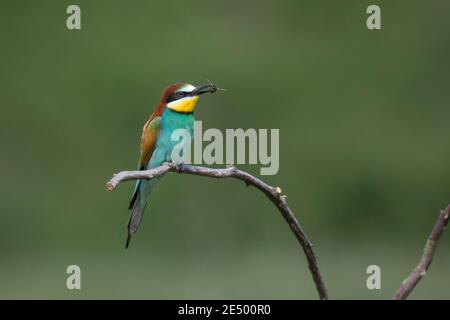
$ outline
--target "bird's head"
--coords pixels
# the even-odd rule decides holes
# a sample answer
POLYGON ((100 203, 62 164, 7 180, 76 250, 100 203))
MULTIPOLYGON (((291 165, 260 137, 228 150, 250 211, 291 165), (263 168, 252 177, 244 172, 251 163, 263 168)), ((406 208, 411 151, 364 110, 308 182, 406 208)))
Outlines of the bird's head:
POLYGON ((177 112, 184 113, 192 113, 194 110, 200 95, 208 92, 213 93, 217 91, 217 87, 213 83, 202 85, 196 87, 190 84, 184 83, 176 83, 165 88, 162 98, 162 102, 166 104, 167 108, 177 112))

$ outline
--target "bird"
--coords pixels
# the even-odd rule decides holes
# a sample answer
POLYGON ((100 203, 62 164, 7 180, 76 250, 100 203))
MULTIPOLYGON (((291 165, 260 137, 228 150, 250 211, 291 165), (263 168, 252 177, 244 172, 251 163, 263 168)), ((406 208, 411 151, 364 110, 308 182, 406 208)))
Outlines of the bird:
MULTIPOLYGON (((160 100, 156 107, 143 127, 140 144, 140 155, 138 165, 138 170, 145 170, 155 168, 166 162, 174 161, 171 158, 172 149, 178 142, 172 141, 171 136, 174 131, 178 129, 186 129, 193 138, 194 118, 193 113, 199 99, 199 96, 206 93, 212 93, 216 92, 218 88, 210 82, 204 85, 194 86, 188 83, 183 83, 179 82, 168 86, 164 89, 160 100)), ((150 180, 137 180, 129 206, 130 213, 127 226, 127 236, 125 248, 128 248, 131 238, 137 231, 142 221, 143 214, 149 199, 150 193, 161 177, 158 177, 150 180)))

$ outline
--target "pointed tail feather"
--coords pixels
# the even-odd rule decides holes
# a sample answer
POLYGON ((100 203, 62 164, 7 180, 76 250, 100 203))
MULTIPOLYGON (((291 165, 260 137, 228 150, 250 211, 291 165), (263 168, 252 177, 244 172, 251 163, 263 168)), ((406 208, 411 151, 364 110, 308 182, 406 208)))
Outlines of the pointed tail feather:
POLYGON ((146 204, 143 207, 140 202, 140 194, 137 190, 136 194, 132 209, 130 214, 129 219, 127 226, 128 233, 126 243, 126 248, 128 248, 132 235, 134 235, 137 231, 141 223, 146 204))
POLYGON ((130 216, 127 227, 128 231, 127 242, 125 246, 127 249, 130 244, 131 237, 134 235, 139 228, 139 226, 141 223, 145 208, 145 205, 142 207, 140 203, 140 196, 138 191, 137 195, 133 208, 131 211, 130 216))
POLYGON ((131 238, 137 231, 142 221, 143 214, 147 204, 152 189, 154 185, 158 182, 161 177, 157 177, 151 180, 139 180, 136 184, 133 196, 130 202, 129 207, 131 211, 128 222, 127 227, 128 233, 126 243, 126 248, 128 248, 131 238))

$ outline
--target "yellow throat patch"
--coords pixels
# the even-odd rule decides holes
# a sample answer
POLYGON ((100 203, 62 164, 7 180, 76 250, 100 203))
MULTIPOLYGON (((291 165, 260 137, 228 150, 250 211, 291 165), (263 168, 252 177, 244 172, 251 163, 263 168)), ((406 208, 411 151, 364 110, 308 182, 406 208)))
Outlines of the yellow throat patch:
POLYGON ((199 98, 199 96, 189 96, 178 100, 173 101, 167 104, 167 107, 177 112, 186 113, 192 113, 194 110, 196 105, 199 98))

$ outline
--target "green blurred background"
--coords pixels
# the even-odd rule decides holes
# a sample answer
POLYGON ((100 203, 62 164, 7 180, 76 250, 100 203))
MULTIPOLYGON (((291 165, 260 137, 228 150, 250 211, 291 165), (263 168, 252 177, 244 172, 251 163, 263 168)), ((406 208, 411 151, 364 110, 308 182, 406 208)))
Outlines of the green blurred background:
MULTIPOLYGON (((202 84, 207 77, 228 90, 224 93, 202 97, 196 115, 205 128, 280 128, 280 170, 278 175, 262 177, 270 184, 280 185, 314 245, 331 298, 389 299, 419 259, 426 238, 440 210, 450 202, 450 105, 450 2, 444 1, 107 1, 2 1, 0 14, 1 58, 1 135, 0 298, 64 298, 232 298, 315 299, 317 295, 302 252, 284 220, 262 194, 234 180, 218 181, 194 176, 168 175, 154 193, 141 228, 127 251, 124 247, 127 206, 134 184, 122 184, 113 194, 105 191, 104 185, 114 172, 136 167, 141 128, 166 85, 178 81, 202 84), (369 31, 366 27, 366 7, 372 3, 382 6, 382 31, 369 31), (67 291, 65 269, 70 264, 82 267, 82 290, 67 291), (66 30, 66 8, 70 3, 81 6, 82 31, 66 30), (382 267, 382 290, 366 289, 366 267, 374 263, 382 267)), ((410 297, 414 298, 450 298, 450 237, 444 234, 429 273, 410 297)), ((260 166, 242 166, 258 176, 260 166)))

